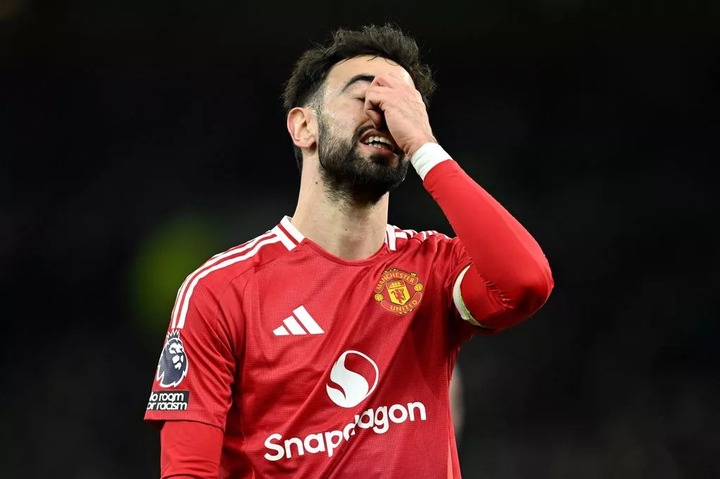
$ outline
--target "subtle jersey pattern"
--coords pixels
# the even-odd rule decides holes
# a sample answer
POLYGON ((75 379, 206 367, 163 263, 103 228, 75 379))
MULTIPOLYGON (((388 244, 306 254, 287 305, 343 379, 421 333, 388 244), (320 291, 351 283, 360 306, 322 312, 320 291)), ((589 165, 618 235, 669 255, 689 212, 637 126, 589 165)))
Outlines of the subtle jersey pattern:
POLYGON ((363 261, 347 261, 334 257, 300 234, 286 217, 274 228, 254 240, 215 256, 188 277, 179 290, 167 334, 173 348, 164 347, 160 363, 164 376, 156 376, 145 416, 146 421, 189 420, 215 425, 225 431, 220 477, 239 478, 291 477, 354 478, 436 478, 460 477, 448 392, 453 367, 461 344, 478 330, 462 319, 453 302, 454 282, 471 261, 459 240, 436 232, 418 232, 387 226, 385 245, 373 256, 363 261), (175 375, 172 368, 182 361, 175 375))

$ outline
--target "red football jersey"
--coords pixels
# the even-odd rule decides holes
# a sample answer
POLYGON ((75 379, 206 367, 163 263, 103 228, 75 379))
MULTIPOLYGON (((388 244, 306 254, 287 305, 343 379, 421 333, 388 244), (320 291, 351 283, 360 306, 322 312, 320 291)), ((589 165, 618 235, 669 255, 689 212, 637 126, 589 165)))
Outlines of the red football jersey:
POLYGON ((256 239, 213 257, 188 277, 179 290, 145 416, 145 420, 189 420, 211 424, 225 430, 220 477, 310 477, 335 478, 410 477, 414 479, 460 477, 449 399, 450 379, 460 344, 479 329, 462 320, 453 298, 454 283, 471 261, 459 240, 434 232, 418 232, 387 226, 385 245, 373 256, 360 262, 338 259, 301 235, 286 216, 276 227, 256 239))

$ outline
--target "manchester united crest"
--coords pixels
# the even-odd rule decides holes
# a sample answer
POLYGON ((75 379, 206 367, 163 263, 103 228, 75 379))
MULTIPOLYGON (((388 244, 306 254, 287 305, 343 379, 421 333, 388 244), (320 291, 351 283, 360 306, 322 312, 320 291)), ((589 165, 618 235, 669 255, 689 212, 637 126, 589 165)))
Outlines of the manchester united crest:
POLYGON ((423 285, 420 283, 416 273, 409 273, 396 268, 392 268, 384 271, 374 289, 374 299, 379 302, 382 307, 387 310, 394 313, 403 315, 409 313, 418 306, 422 298, 423 285))

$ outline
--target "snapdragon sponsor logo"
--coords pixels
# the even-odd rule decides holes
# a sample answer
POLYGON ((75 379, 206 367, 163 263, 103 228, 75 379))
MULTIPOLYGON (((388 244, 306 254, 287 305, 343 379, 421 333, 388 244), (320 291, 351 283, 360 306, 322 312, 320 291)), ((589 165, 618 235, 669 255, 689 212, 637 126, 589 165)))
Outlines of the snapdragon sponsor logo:
POLYGON ((264 454, 265 459, 272 462, 311 454, 325 453, 328 457, 332 457, 336 449, 345 441, 349 441, 356 433, 357 428, 371 430, 377 434, 385 434, 393 424, 399 424, 409 421, 426 421, 427 417, 425 406, 422 402, 412 402, 405 404, 396 404, 367 409, 354 417, 354 422, 349 423, 341 429, 311 433, 304 437, 294 437, 284 438, 282 434, 278 433, 271 434, 264 442, 265 447, 271 451, 264 454))
POLYGON ((330 399, 339 406, 346 408, 355 407, 372 394, 378 384, 379 374, 379 369, 376 363, 367 355, 358 351, 350 350, 344 352, 333 365, 330 372, 330 383, 326 385, 326 391, 330 399))
MULTIPOLYGON (((354 416, 354 421, 350 422, 340 429, 335 429, 311 433, 303 437, 285 437, 279 433, 270 434, 263 444, 270 451, 263 454, 267 461, 276 461, 312 454, 324 453, 331 458, 338 447, 355 435, 358 428, 370 430, 377 434, 385 434, 393 424, 399 424, 408 421, 426 421, 426 406, 421 402, 413 402, 405 404, 396 404, 367 409, 354 416)), ((379 382, 380 370, 376 362, 366 354, 355 350, 349 350, 342 353, 331 367, 326 385, 326 392, 331 402, 340 407, 348 409, 357 406, 368 398, 375 390, 379 382)))

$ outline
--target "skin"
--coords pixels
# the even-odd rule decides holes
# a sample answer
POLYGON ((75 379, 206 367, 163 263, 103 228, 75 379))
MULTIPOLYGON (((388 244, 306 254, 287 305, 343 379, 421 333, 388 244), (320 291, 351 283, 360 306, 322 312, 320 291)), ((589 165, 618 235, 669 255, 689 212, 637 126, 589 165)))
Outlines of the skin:
MULTIPOLYGON (((360 142, 354 147, 361 160, 368 163, 369 168, 396 168, 400 162, 407 162, 414 152, 427 142, 435 142, 426 108, 407 71, 396 63, 380 57, 360 56, 336 64, 330 71, 321 92, 321 110, 327 131, 332 137, 349 141, 361 131, 360 140, 369 134, 378 134, 390 139, 395 145, 394 150, 377 148, 360 142)), ((291 221, 298 230, 329 253, 346 260, 362 260, 375 254, 383 245, 388 217, 389 193, 385 191, 376 202, 364 201, 350 195, 333 194, 333 186, 328 180, 320 163, 317 144, 325 138, 320 135, 320 118, 312 107, 295 107, 287 115, 287 127, 293 143, 303 151, 303 164, 298 202, 291 221)))

